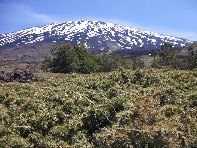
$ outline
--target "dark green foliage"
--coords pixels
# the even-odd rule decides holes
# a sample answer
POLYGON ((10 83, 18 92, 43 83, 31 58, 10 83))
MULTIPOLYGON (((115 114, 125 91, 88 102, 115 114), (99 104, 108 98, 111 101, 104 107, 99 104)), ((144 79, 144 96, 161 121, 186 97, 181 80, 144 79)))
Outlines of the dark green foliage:
MULTIPOLYGON (((50 71, 56 73, 72 73, 74 72, 79 73, 83 73, 88 74, 92 72, 108 72, 116 70, 121 67, 128 69, 130 69, 132 65, 131 60, 124 58, 112 53, 113 54, 107 54, 101 55, 98 57, 91 53, 81 44, 80 44, 73 46, 69 44, 59 44, 59 45, 52 49, 51 52, 52 57, 51 58, 47 58, 42 62, 42 66, 41 66, 44 71, 50 71)), ((139 60, 135 60, 135 65, 134 67, 142 68, 144 64, 139 60)))
POLYGON ((136 70, 133 76, 132 82, 136 84, 141 84, 143 80, 142 80, 144 76, 144 73, 139 70, 136 70))
POLYGON ((170 66, 174 60, 175 59, 176 49, 177 48, 172 47, 172 45, 167 43, 163 43, 165 44, 161 45, 161 47, 159 55, 161 57, 160 61, 161 60, 162 65, 166 66, 170 66))
POLYGON ((175 60, 173 62, 171 66, 172 68, 179 69, 189 69, 191 64, 191 63, 190 59, 191 61, 190 57, 186 56, 177 55, 175 60))
POLYGON ((124 110, 125 108, 123 100, 115 99, 114 99, 112 104, 110 105, 109 110, 110 114, 113 116, 117 115, 115 114, 117 113, 124 110))
POLYGON ((44 61, 43 61, 41 65, 41 69, 47 72, 48 71, 50 70, 51 64, 51 59, 46 57, 44 61))
POLYGON ((93 136, 92 135, 95 131, 107 126, 111 125, 111 123, 109 113, 108 111, 100 110, 92 110, 88 112, 87 116, 82 119, 83 123, 83 127, 86 131, 87 130, 89 136, 93 136))
POLYGON ((165 111, 165 116, 167 117, 171 117, 177 113, 179 111, 176 107, 172 106, 168 106, 165 111))
POLYGON ((51 136, 58 141, 62 140, 63 141, 70 143, 71 143, 73 135, 76 134, 76 130, 74 128, 67 126, 61 125, 63 126, 56 126, 51 129, 49 133, 50 137, 51 136))
POLYGON ((142 87, 148 87, 159 82, 159 79, 155 77, 147 75, 145 75, 142 71, 138 70, 136 70, 131 81, 132 83, 142 85, 142 87))
POLYGON ((161 63, 160 65, 159 61, 153 60, 155 61, 152 61, 150 66, 153 68, 158 68, 158 69, 162 68, 161 63))
POLYGON ((120 68, 120 64, 118 60, 119 58, 112 55, 102 55, 104 56, 100 57, 100 62, 102 66, 101 67, 100 71, 107 72, 113 71, 117 69, 119 66, 120 68))
POLYGON ((190 107, 197 107, 197 94, 192 94, 194 95, 189 96, 190 104, 189 103, 190 107))
POLYGON ((133 58, 132 61, 132 68, 133 70, 140 69, 144 68, 144 62, 138 58, 133 58))
POLYGON ((197 68, 197 54, 191 54, 193 55, 185 56, 181 55, 177 55, 176 58, 172 64, 171 68, 172 66, 172 68, 181 69, 190 69, 197 68))
POLYGON ((89 52, 88 51, 82 44, 80 44, 73 46, 69 44, 59 44, 59 45, 51 50, 52 58, 50 59, 51 58, 44 60, 42 66, 44 70, 48 69, 52 72, 59 73, 69 73, 73 72, 88 73, 97 71, 99 69, 99 65, 95 56, 89 52))
POLYGON ((34 132, 31 134, 30 134, 28 138, 30 143, 33 144, 33 147, 40 148, 47 148, 48 146, 47 142, 41 134, 34 132))
POLYGON ((172 104, 172 105, 177 103, 175 98, 176 94, 174 90, 175 89, 169 88, 166 89, 162 91, 164 92, 160 92, 154 95, 156 96, 154 96, 159 102, 160 106, 162 106, 172 104))
POLYGON ((107 98, 112 99, 112 98, 117 96, 118 94, 117 90, 113 88, 109 89, 109 91, 107 93, 107 98))
POLYGON ((151 57, 152 55, 154 59, 154 62, 158 53, 156 49, 152 49, 151 53, 151 57))
POLYGON ((3 126, 0 125, 0 138, 1 138, 6 135, 10 133, 9 132, 7 128, 3 126))
POLYGON ((16 135, 11 135, 13 136, 7 135, 9 136, 5 136, 0 139, 0 147, 5 148, 28 148, 29 146, 26 140, 16 135))
POLYGON ((143 79, 143 81, 141 83, 144 88, 148 87, 154 84, 157 84, 159 81, 159 79, 155 77, 151 76, 145 76, 143 79))
POLYGON ((5 99, 5 96, 0 94, 0 103, 3 103, 5 99))
POLYGON ((128 134, 131 141, 133 147, 141 148, 142 147, 147 148, 145 147, 150 148, 156 148, 167 147, 168 145, 167 141, 166 141, 164 136, 163 136, 161 131, 158 131, 154 133, 156 134, 147 133, 143 131, 138 130, 134 130, 132 131, 128 134))
POLYGON ((94 55, 89 52, 88 51, 82 44, 78 44, 80 45, 75 45, 74 48, 75 53, 77 56, 79 60, 79 67, 78 72, 82 73, 86 73, 95 72, 99 69, 100 65, 98 64, 97 59, 94 55))
POLYGON ((103 72, 108 72, 116 70, 121 67, 127 69, 131 69, 132 63, 130 60, 119 56, 120 55, 112 54, 105 54, 101 56, 100 55, 99 62, 101 66, 100 71, 103 72))
POLYGON ((70 44, 60 44, 55 48, 51 50, 52 57, 51 64, 51 71, 54 72, 66 73, 73 72, 77 71, 77 70, 79 66, 79 60, 73 48, 70 44))
POLYGON ((188 147, 189 148, 196 148, 197 146, 197 141, 194 142, 189 144, 188 147))
POLYGON ((197 54, 194 52, 192 47, 189 47, 188 49, 189 55, 183 55, 179 54, 179 49, 177 49, 170 44, 168 43, 163 43, 165 44, 161 45, 161 48, 158 53, 159 54, 159 58, 156 60, 155 61, 155 56, 156 56, 155 52, 153 49, 154 59, 151 64, 151 67, 154 68, 161 68, 162 66, 169 67, 177 69, 190 69, 197 68, 197 54))

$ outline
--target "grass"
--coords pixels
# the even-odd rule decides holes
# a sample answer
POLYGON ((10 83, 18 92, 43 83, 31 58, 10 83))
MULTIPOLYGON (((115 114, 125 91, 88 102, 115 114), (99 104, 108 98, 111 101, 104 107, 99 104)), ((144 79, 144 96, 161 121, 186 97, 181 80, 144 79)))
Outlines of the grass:
POLYGON ((19 83, 15 82, 9 83, 0 83, 0 120, 0 147, 120 147, 197 147, 196 120, 197 78, 197 70, 187 71, 161 69, 144 69, 135 71, 125 70, 121 70, 108 73, 95 73, 87 75, 83 74, 64 74, 42 73, 37 74, 40 79, 38 82, 24 83, 19 83))

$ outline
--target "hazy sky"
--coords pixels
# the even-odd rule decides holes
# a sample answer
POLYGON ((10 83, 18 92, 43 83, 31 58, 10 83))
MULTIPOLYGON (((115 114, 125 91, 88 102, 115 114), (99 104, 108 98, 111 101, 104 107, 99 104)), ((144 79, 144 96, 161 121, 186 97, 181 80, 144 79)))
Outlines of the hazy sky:
POLYGON ((191 40, 197 40, 197 0, 0 0, 0 33, 4 33, 16 31, 34 26, 44 25, 55 22, 64 22, 72 20, 97 20, 114 23, 126 26, 133 27, 145 30, 153 31, 158 33, 181 37, 191 40))

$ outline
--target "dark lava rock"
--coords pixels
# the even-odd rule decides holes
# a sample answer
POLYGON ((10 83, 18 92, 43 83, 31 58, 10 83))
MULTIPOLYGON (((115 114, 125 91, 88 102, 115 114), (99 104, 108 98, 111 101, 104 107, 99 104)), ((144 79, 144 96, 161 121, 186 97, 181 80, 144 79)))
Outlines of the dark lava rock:
POLYGON ((6 73, 3 71, 1 72, 0 73, 0 81, 9 82, 17 81, 18 82, 23 83, 27 83, 33 81, 38 81, 38 78, 34 76, 32 72, 30 71, 24 71, 16 72, 6 73))

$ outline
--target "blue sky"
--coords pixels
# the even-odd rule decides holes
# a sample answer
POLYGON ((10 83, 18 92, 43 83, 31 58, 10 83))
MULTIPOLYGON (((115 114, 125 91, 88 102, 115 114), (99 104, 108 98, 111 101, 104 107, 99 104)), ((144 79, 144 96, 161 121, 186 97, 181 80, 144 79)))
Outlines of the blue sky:
POLYGON ((197 0, 0 0, 0 33, 4 33, 16 31, 26 28, 36 26, 49 24, 55 22, 64 22, 72 20, 97 20, 114 23, 126 26, 133 27, 140 29, 152 31, 162 34, 165 34, 184 38, 197 41, 197 0))

